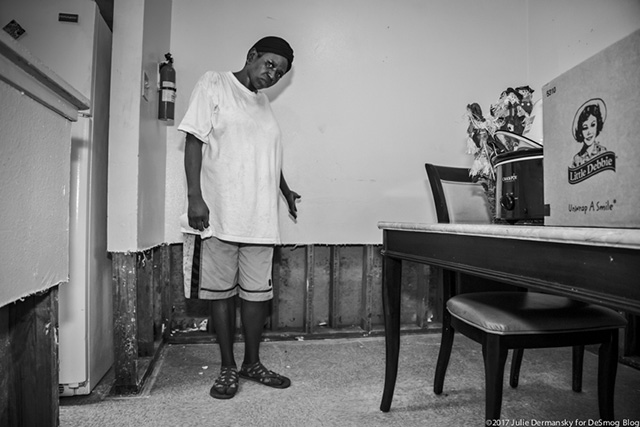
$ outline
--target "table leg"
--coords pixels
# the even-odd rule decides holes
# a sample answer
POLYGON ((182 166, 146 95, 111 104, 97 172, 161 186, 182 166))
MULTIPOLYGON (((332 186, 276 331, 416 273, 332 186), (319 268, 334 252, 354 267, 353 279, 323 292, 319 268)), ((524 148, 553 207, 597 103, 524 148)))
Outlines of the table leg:
POLYGON ((611 340, 600 345, 598 360, 598 399, 600 418, 606 421, 614 421, 614 398, 615 384, 618 362, 618 331, 611 332, 611 340))
POLYGON ((400 302, 401 290, 401 260, 385 256, 383 265, 382 289, 385 330, 386 362, 385 371, 385 379, 383 395, 380 407, 380 411, 387 412, 390 410, 391 403, 393 396, 397 375, 400 340, 400 310, 401 306, 400 302))
POLYGON ((451 325, 451 316, 446 307, 446 303, 450 298, 456 294, 457 284, 460 280, 459 274, 447 269, 442 269, 442 276, 441 292, 442 296, 442 327, 441 342, 435 372, 433 390, 436 395, 440 395, 443 390, 444 381, 452 349, 455 332, 451 325))

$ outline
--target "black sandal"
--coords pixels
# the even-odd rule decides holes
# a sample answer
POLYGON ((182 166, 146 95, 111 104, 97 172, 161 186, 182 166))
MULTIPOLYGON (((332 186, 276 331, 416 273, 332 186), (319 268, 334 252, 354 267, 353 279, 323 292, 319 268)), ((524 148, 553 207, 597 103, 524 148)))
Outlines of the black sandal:
POLYGON ((238 385, 239 381, 237 368, 233 366, 228 367, 222 367, 219 374, 210 390, 210 396, 217 399, 229 399, 235 396, 238 389, 238 385))
POLYGON ((239 375, 242 378, 257 382, 264 385, 275 388, 282 389, 289 387, 291 383, 290 379, 286 377, 269 370, 259 362, 254 363, 256 364, 248 365, 242 365, 239 375))

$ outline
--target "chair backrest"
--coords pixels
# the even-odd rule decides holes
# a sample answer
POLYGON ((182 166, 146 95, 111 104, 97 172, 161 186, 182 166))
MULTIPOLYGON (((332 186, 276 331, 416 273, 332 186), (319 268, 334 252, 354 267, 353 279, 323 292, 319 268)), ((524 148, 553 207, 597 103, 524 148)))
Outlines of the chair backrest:
POLYGON ((483 188, 481 184, 473 181, 469 175, 469 170, 464 168, 441 166, 426 163, 425 167, 432 191, 438 223, 491 223, 491 210, 483 188))

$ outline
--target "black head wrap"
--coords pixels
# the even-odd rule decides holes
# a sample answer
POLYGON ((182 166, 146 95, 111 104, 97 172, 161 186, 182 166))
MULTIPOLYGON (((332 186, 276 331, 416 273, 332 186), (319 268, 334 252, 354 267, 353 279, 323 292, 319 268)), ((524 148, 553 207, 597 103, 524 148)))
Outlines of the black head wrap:
POLYGON ((268 36, 263 38, 256 42, 252 48, 254 48, 259 52, 269 53, 273 53, 282 56, 288 60, 288 66, 287 70, 288 72, 291 68, 294 57, 293 50, 287 41, 279 37, 273 36, 268 36))

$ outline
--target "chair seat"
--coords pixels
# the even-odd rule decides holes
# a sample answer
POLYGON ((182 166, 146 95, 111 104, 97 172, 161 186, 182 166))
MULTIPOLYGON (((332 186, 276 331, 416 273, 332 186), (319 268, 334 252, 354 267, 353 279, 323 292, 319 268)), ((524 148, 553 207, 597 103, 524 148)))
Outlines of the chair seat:
POLYGON ((564 297, 533 292, 481 292, 463 294, 452 297, 447 302, 447 309, 452 316, 487 333, 502 335, 514 335, 537 334, 548 332, 570 332, 611 329, 626 326, 626 320, 623 316, 611 309, 570 299, 564 297))

